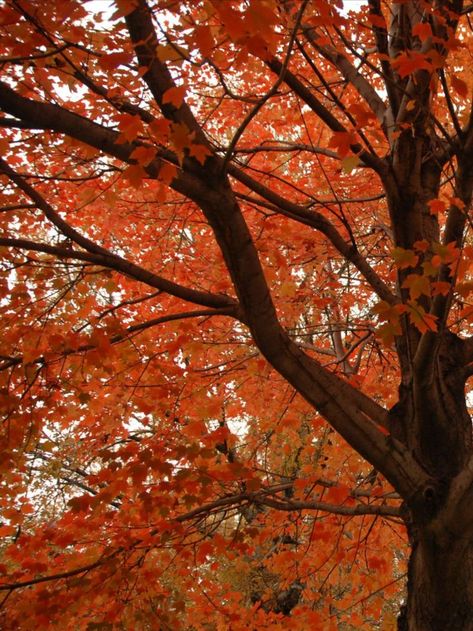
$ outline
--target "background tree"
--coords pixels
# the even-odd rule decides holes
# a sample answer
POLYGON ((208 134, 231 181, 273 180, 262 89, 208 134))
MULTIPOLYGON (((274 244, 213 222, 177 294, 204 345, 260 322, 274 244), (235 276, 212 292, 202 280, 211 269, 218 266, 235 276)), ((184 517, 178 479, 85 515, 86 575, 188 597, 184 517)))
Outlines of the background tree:
POLYGON ((473 444, 466 383, 473 370, 471 200, 473 181, 473 120, 471 110, 471 11, 461 0, 369 1, 356 8, 324 0, 117 0, 112 6, 105 2, 9 0, 0 7, 2 77, 0 82, 2 271, 0 304, 3 334, 0 401, 5 418, 1 438, 2 629, 265 629, 392 628, 407 573, 407 595, 398 618, 399 630, 459 630, 473 629, 473 444))

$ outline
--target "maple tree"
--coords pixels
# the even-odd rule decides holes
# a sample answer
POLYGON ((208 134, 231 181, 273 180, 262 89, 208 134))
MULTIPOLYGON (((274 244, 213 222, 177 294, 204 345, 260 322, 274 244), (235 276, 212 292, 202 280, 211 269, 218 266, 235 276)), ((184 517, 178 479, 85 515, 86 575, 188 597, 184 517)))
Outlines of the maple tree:
POLYGON ((320 0, 119 0, 108 2, 8 0, 0 5, 0 217, 2 348, 0 358, 0 402, 2 410, 0 504, 0 622, 2 629, 334 629, 465 630, 473 628, 473 451, 468 379, 473 373, 473 242, 470 209, 473 186, 473 130, 471 60, 473 6, 458 0, 368 0, 352 10, 349 3, 320 0))

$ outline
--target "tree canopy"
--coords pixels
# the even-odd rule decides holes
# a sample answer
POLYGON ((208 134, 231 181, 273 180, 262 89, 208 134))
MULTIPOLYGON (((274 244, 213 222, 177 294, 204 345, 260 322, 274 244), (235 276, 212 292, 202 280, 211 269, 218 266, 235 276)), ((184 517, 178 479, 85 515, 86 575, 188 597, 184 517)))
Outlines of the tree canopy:
POLYGON ((453 631, 473 629, 473 446, 467 380, 473 372, 473 244, 470 208, 473 187, 472 6, 459 0, 370 0, 358 3, 322 0, 126 0, 83 2, 76 0, 6 0, 0 7, 0 311, 1 315, 0 398, 3 420, 0 438, 0 624, 3 629, 137 630, 382 629, 453 631))

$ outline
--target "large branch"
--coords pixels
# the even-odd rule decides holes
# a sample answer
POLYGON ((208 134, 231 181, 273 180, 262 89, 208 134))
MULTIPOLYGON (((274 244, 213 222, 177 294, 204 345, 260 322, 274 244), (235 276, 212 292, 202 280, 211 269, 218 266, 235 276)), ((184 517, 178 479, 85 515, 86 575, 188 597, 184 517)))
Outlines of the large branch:
POLYGON ((190 132, 194 133, 194 141, 210 149, 210 145, 204 133, 184 99, 179 107, 169 102, 165 102, 163 98, 167 91, 177 86, 168 68, 157 56, 158 40, 153 24, 151 10, 146 0, 137 0, 135 9, 126 16, 126 22, 132 44, 133 44, 140 67, 143 71, 143 77, 156 102, 167 119, 186 125, 190 132))
MULTIPOLYGON (((308 87, 289 70, 285 68, 284 77, 284 81, 325 124, 334 132, 338 132, 347 133, 347 129, 321 102, 308 87)), ((365 150, 359 143, 353 143, 351 147, 352 152, 357 155, 364 164, 370 167, 380 175, 385 175, 387 171, 387 165, 384 160, 375 154, 365 150)), ((283 63, 275 57, 266 62, 270 69, 279 76, 283 69, 283 63)))
POLYGON ((290 201, 281 196, 254 179, 244 171, 231 165, 229 169, 230 174, 250 189, 271 203, 274 211, 284 215, 299 222, 314 228, 324 234, 343 257, 354 265, 367 281, 379 297, 390 304, 396 304, 398 299, 386 284, 358 251, 355 245, 346 241, 331 222, 322 214, 290 201))
POLYGON ((416 462, 408 450, 397 441, 386 435, 376 426, 385 424, 385 410, 364 394, 305 354, 289 337, 279 323, 271 296, 253 240, 229 184, 223 182, 219 190, 195 199, 204 213, 215 234, 234 284, 246 322, 259 349, 275 369, 310 403, 318 410, 342 437, 388 479, 404 498, 409 499, 418 494, 423 485, 428 483, 429 477, 416 462))
POLYGON ((222 294, 213 294, 188 288, 168 280, 120 256, 110 252, 106 253, 96 253, 86 252, 65 247, 51 245, 18 238, 2 238, 0 240, 0 246, 15 248, 21 250, 43 252, 64 260, 71 259, 84 261, 120 272, 134 279, 185 301, 211 308, 218 309, 225 308, 231 310, 234 317, 238 317, 238 305, 233 299, 222 294))
MULTIPOLYGON (((175 313, 158 317, 129 326, 121 333, 113 335, 109 340, 110 344, 114 345, 131 339, 134 335, 164 323, 198 317, 208 318, 217 315, 233 315, 235 310, 231 307, 216 309, 204 309, 187 312, 175 313)), ((67 348, 54 356, 53 361, 59 361, 71 355, 90 351, 96 349, 98 345, 92 344, 84 344, 75 349, 67 348)), ((23 364, 24 360, 23 356, 20 355, 16 356, 0 356, 0 371, 23 364)), ((43 365, 52 363, 50 359, 46 360, 45 356, 39 356, 36 358, 28 360, 28 364, 36 364, 43 365)))
MULTIPOLYGON (((31 123, 35 129, 42 129, 67 135, 80 141, 128 164, 137 163, 131 156, 134 150, 145 145, 139 141, 127 142, 120 142, 120 132, 105 127, 55 104, 45 103, 24 97, 16 92, 5 83, 0 81, 0 109, 17 118, 22 122, 31 123)), ((176 175, 170 184, 172 189, 194 201, 211 196, 216 192, 209 181, 208 172, 202 168, 197 169, 195 174, 184 168, 176 168, 176 175)), ((156 157, 144 169, 151 179, 159 179, 160 172, 163 165, 169 162, 175 165, 179 165, 179 159, 170 150, 160 147, 156 147, 156 157)), ((185 160, 187 166, 190 162, 185 160)))
MULTIPOLYGON (((57 105, 27 98, 21 95, 5 83, 0 81, 0 109, 16 118, 21 122, 33 125, 35 129, 42 129, 63 134, 80 141, 128 164, 135 164, 136 160, 131 157, 132 152, 142 146, 149 146, 139 141, 127 142, 120 142, 120 132, 105 127, 86 118, 57 105)), ((183 169, 178 169, 170 186, 175 190, 189 197, 191 192, 203 188, 203 181, 190 173, 184 173, 183 169)), ((159 178, 161 169, 166 162, 170 162, 175 165, 179 163, 177 157, 170 151, 161 147, 156 147, 156 157, 145 168, 146 173, 153 178, 159 178)))
MULTIPOLYGON (((255 246, 228 182, 212 178, 211 184, 202 177, 180 171, 172 183, 174 189, 190 198, 199 205, 214 231, 241 303, 242 315, 237 315, 247 323, 258 347, 272 365, 323 415, 351 446, 376 467, 407 500, 418 493, 421 486, 427 484, 428 477, 402 445, 386 436, 375 426, 385 424, 385 411, 367 396, 324 368, 317 362, 302 352, 290 339, 279 323, 255 246)), ((130 162, 130 156, 138 143, 117 143, 118 133, 57 106, 28 99, 17 94, 4 82, 0 87, 0 107, 19 119, 38 123, 42 128, 67 134, 126 162, 130 162)), ((159 277, 115 255, 73 251, 20 239, 1 239, 0 244, 83 260, 113 268, 183 299, 212 308, 235 306, 235 302, 228 298, 184 288, 159 277)), ((316 107, 327 123, 331 122, 336 132, 344 129, 299 80, 287 71, 284 79, 304 96, 304 100, 316 107)), ((366 163, 384 173, 385 162, 355 146, 366 163)), ((156 177, 161 166, 159 158, 146 167, 150 176, 156 177)))
POLYGON ((391 113, 386 107, 383 101, 376 91, 372 84, 360 73, 344 54, 338 51, 335 47, 328 45, 320 45, 318 41, 319 38, 314 28, 310 26, 303 26, 302 31, 313 48, 320 53, 323 57, 334 65, 344 78, 348 82, 352 85, 367 104, 385 131, 386 137, 390 134, 393 123, 391 113))

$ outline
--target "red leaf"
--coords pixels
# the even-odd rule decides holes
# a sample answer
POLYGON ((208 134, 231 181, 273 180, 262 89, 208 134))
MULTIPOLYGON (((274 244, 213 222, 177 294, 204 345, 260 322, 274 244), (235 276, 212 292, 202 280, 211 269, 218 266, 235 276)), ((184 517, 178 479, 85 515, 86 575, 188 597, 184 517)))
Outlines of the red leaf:
POLYGON ((110 53, 102 56, 100 60, 100 65, 107 70, 112 70, 117 68, 121 65, 129 64, 133 58, 132 54, 124 52, 117 52, 115 53, 110 53))
POLYGON ((465 98, 468 96, 468 86, 465 81, 459 78, 454 75, 450 76, 450 82, 453 89, 460 97, 465 98))
POLYGON ((137 136, 144 133, 144 129, 142 121, 138 115, 132 115, 126 113, 118 115, 118 121, 120 132, 119 142, 129 142, 135 140, 137 136))
POLYGON ((163 95, 162 100, 162 104, 171 104, 178 109, 180 108, 183 102, 186 91, 186 86, 177 86, 168 89, 163 95))
POLYGON ((423 42, 430 37, 432 37, 432 30, 430 24, 427 22, 419 22, 412 28, 412 34, 418 37, 423 42))
POLYGON ((445 211, 446 207, 446 203, 442 200, 438 199, 433 199, 428 202, 428 205, 432 215, 437 215, 441 212, 445 211))
POLYGON ((424 54, 409 50, 400 54, 396 59, 392 61, 392 66, 398 73, 401 78, 414 73, 420 70, 433 71, 434 67, 428 57, 424 54))
POLYGON ((155 158, 156 154, 156 150, 152 147, 138 147, 131 153, 130 157, 138 162, 142 166, 146 166, 155 158))
POLYGON ((189 147, 189 156, 194 157, 203 165, 208 157, 212 154, 209 149, 203 145, 193 143, 189 147))

